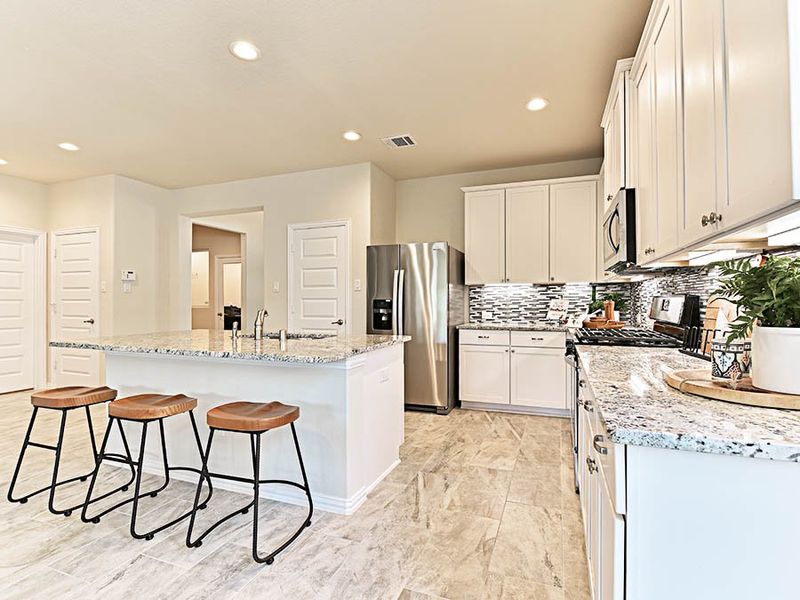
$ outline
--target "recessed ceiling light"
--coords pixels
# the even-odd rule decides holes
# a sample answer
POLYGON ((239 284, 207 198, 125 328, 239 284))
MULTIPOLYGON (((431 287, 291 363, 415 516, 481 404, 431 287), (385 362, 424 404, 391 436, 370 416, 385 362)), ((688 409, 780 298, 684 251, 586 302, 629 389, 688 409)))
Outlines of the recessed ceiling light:
POLYGON ((348 141, 356 141, 360 140, 362 136, 358 133, 358 132, 350 130, 352 131, 347 131, 342 134, 343 138, 348 141))
POLYGON ((77 151, 80 149, 78 145, 68 142, 63 142, 58 144, 58 147, 64 150, 72 152, 77 151))
POLYGON ((0 166, 9 164, 8 163, 8 161, 4 159, 0 158, 0 166))
POLYGON ((249 41, 242 40, 238 40, 231 43, 229 47, 230 52, 236 57, 242 60, 249 61, 256 61, 261 55, 259 48, 249 41))
POLYGON ((530 100, 527 104, 527 109, 531 111, 540 111, 548 106, 548 102, 545 98, 537 97, 530 100))

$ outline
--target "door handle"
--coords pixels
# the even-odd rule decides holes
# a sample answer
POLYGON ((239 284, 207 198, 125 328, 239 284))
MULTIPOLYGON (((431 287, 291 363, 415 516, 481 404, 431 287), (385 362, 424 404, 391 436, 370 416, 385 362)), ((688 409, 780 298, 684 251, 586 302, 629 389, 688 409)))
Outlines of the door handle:
POLYGON ((331 322, 331 324, 336 325, 340 325, 340 326, 344 324, 344 320, 340 319, 339 319, 336 321, 331 322))
POLYGON ((82 323, 90 324, 94 324, 95 322, 96 321, 92 318, 91 318, 87 320, 82 321, 84 322, 82 323))

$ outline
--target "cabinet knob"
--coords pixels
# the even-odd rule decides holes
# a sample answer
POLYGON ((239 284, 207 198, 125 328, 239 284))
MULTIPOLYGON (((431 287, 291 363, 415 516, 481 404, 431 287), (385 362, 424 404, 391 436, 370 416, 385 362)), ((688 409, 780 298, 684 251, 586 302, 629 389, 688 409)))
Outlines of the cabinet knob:
POLYGON ((515 350, 513 349, 511 349, 511 353, 515 353, 515 350))
POLYGON ((701 223, 702 227, 707 227, 711 222, 708 215, 703 215, 701 218, 701 223))
POLYGON ((586 462, 588 469, 589 473, 591 474, 598 471, 598 467, 596 461, 593 459, 589 457, 586 458, 586 462))
POLYGON ((550 277, 550 281, 555 281, 555 277, 550 277))
POLYGON ((584 387, 586 386, 587 381, 582 379, 580 380, 579 381, 579 387, 583 388, 584 387))
POLYGON ((611 201, 613 200, 613 196, 612 194, 608 194, 607 197, 607 201, 611 201))
POLYGON ((722 218, 722 215, 718 213, 712 211, 709 215, 709 222, 712 224, 716 223, 721 222, 722 218))
POLYGON ((583 400, 582 405, 584 409, 588 412, 593 412, 594 410, 591 402, 587 400, 583 400))

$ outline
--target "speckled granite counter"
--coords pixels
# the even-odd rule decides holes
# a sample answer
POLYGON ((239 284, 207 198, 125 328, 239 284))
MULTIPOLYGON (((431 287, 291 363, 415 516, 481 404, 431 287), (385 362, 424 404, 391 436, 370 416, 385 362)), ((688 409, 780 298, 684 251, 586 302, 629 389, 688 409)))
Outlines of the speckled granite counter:
POLYGON ((307 338, 292 338, 288 340, 286 351, 280 351, 278 339, 264 338, 258 344, 253 337, 241 337, 234 348, 229 332, 210 330, 192 330, 104 337, 92 339, 51 342, 51 346, 56 347, 147 354, 162 354, 175 356, 221 358, 314 364, 335 362, 411 340, 409 336, 354 335, 307 338))
POLYGON ((584 346, 578 345, 578 352, 600 414, 607 428, 610 439, 616 443, 652 447, 800 462, 800 412, 751 407, 706 399, 678 392, 665 383, 664 374, 670 370, 710 367, 708 362, 684 355, 673 349, 646 349, 640 348, 584 346))
POLYGON ((484 330, 497 330, 520 331, 546 331, 567 332, 568 328, 564 325, 550 322, 539 321, 522 323, 504 322, 476 323, 472 322, 459 325, 457 329, 484 330))

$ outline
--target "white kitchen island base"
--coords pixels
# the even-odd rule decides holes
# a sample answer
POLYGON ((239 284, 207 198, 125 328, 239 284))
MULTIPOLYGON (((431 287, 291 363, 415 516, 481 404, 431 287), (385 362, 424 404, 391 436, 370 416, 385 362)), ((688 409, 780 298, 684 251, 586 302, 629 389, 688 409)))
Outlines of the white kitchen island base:
MULTIPOLYGON (((404 382, 403 347, 401 343, 361 354, 336 362, 314 364, 171 355, 162 353, 106 352, 107 385, 118 390, 120 398, 141 393, 187 394, 199 400, 195 414, 204 444, 208 432, 205 415, 210 408, 232 401, 278 401, 300 407, 300 417, 295 425, 316 509, 346 515, 354 513, 369 493, 399 462, 399 448, 403 441, 404 382)), ((302 481, 290 429, 283 427, 262 436, 262 478, 302 481)), ((253 478, 249 435, 219 430, 215 435, 209 465, 210 471, 253 478)), ((164 420, 170 465, 201 466, 188 415, 182 414, 164 420)), ((290 486, 262 485, 262 497, 303 505, 307 502, 303 492, 290 486)), ((150 435, 145 454, 145 472, 163 473, 158 437, 150 435)), ((132 453, 138 452, 141 424, 124 422, 132 453)), ((213 479, 215 488, 252 493, 251 485, 213 479)), ((114 431, 108 449, 116 453, 122 451, 120 436, 114 431)), ((177 472, 173 477, 196 482, 194 474, 177 472)))

